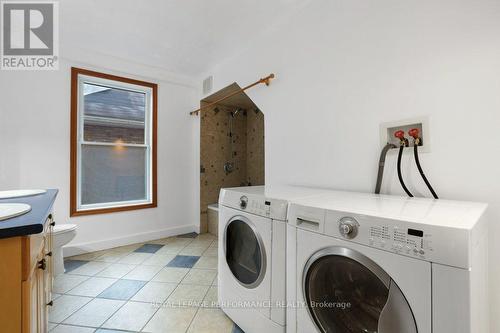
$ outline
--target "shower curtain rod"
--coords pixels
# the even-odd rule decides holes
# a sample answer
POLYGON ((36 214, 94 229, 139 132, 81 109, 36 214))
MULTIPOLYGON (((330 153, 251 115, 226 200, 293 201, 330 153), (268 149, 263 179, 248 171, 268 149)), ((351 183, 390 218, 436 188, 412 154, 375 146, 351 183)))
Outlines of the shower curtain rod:
POLYGON ((210 107, 223 101, 233 96, 257 85, 263 83, 267 85, 265 86, 269 86, 271 80, 276 76, 272 73, 266 77, 262 78, 255 82, 238 90, 227 95, 223 97, 196 110, 190 112, 190 115, 198 115, 201 110, 210 107))

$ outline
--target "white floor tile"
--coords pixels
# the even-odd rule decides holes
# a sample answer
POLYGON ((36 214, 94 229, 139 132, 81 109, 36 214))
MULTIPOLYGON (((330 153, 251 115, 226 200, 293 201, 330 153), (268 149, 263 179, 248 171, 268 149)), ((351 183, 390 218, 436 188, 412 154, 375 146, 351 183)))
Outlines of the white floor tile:
POLYGON ((152 282, 148 282, 142 289, 137 292, 131 300, 134 301, 147 302, 160 304, 164 302, 177 286, 178 285, 174 283, 152 282))
POLYGON ((181 283, 184 284, 205 285, 210 286, 213 282, 216 275, 217 274, 215 270, 201 269, 191 269, 188 273, 184 278, 181 283))
POLYGON ((197 240, 208 240, 212 241, 216 239, 217 238, 213 235, 209 233, 204 233, 199 235, 198 234, 197 240))
POLYGON ((67 274, 62 274, 57 276, 54 280, 53 287, 53 291, 56 293, 65 293, 70 290, 74 288, 78 285, 83 282, 89 278, 88 276, 83 276, 67 274))
POLYGON ((68 274, 77 275, 93 276, 106 268, 111 265, 110 263, 102 262, 97 262, 93 261, 83 265, 68 273, 68 274))
POLYGON ((206 256, 212 256, 217 257, 218 255, 218 248, 216 247, 214 248, 210 247, 201 255, 206 256))
POLYGON ((109 319, 101 326, 104 328, 117 329, 137 331, 140 331, 158 309, 152 305, 148 303, 132 302, 128 302, 121 308, 109 319))
POLYGON ((49 332, 54 333, 90 333, 95 332, 95 329, 93 328, 82 327, 66 325, 61 324, 49 332))
POLYGON ((206 333, 231 333, 233 328, 233 323, 220 309, 210 308, 200 308, 197 313, 188 331, 190 333, 197 333, 201 332, 206 333))
POLYGON ((93 260, 96 261, 100 261, 112 263, 115 263, 127 255, 127 253, 118 252, 112 251, 109 251, 93 260))
POLYGON ((218 286, 218 274, 216 274, 216 275, 213 282, 212 281, 212 286, 218 286))
POLYGON ((137 265, 126 264, 114 263, 97 274, 95 275, 99 277, 117 278, 117 279, 121 278, 134 269, 137 265))
POLYGON ((204 247, 194 247, 188 246, 184 248, 179 252, 179 255, 196 256, 200 256, 208 249, 204 247))
POLYGON ((124 276, 124 279, 133 280, 149 281, 163 268, 160 266, 152 266, 140 265, 134 268, 134 269, 124 276))
POLYGON ((156 253, 142 263, 142 265, 150 265, 161 266, 163 267, 167 265, 175 256, 175 254, 158 254, 156 253))
POLYGON ((105 251, 98 251, 94 252, 91 252, 78 255, 70 257, 65 258, 65 259, 76 260, 80 260, 91 261, 95 259, 105 253, 105 251))
POLYGON ((125 301, 112 300, 106 299, 95 298, 80 309, 64 321, 64 324, 69 324, 83 326, 99 327, 113 314, 123 305, 125 304, 125 301))
POLYGON ((166 244, 171 245, 186 246, 194 241, 193 240, 192 238, 173 238, 166 244))
POLYGON ((53 301, 55 302, 50 309, 49 316, 49 321, 55 323, 60 323, 72 314, 93 299, 92 298, 76 296, 64 295, 53 301))
POLYGON ((214 286, 212 286, 208 291, 204 299, 203 298, 203 302, 202 306, 212 308, 219 307, 218 302, 218 288, 214 286))
POLYGON ((67 294, 81 296, 95 297, 107 288, 117 281, 117 279, 98 277, 92 277, 85 281, 76 287, 67 292, 67 294))
POLYGON ((170 296, 167 300, 165 304, 168 306, 183 306, 181 307, 190 306, 200 306, 210 286, 190 285, 179 285, 170 296))
POLYGON ((217 269, 218 259, 217 257, 203 256, 197 261, 193 268, 200 269, 217 269))
POLYGON ((135 243, 137 244, 124 245, 126 246, 117 247, 110 250, 114 252, 125 253, 130 253, 134 251, 143 245, 145 244, 143 243, 135 243))
POLYGON ((207 248, 212 244, 213 240, 214 239, 198 239, 198 238, 189 243, 189 247, 203 247, 207 248))
POLYGON ((177 254, 186 246, 181 244, 177 244, 173 243, 175 244, 167 244, 157 251, 156 254, 177 254))
POLYGON ((132 252, 118 261, 119 263, 130 264, 138 265, 140 264, 152 256, 152 254, 150 253, 132 252))
POLYGON ((168 238, 164 238, 151 241, 148 241, 148 244, 157 244, 164 245, 171 241, 173 239, 170 237, 168 238))
POLYGON ((152 281, 159 282, 180 283, 184 276, 189 272, 189 268, 182 268, 166 267, 159 271, 157 275, 153 277, 152 281))
POLYGON ((148 323, 142 332, 161 333, 184 333, 188 328, 197 311, 197 308, 188 307, 184 308, 168 307, 161 307, 158 311, 148 323))

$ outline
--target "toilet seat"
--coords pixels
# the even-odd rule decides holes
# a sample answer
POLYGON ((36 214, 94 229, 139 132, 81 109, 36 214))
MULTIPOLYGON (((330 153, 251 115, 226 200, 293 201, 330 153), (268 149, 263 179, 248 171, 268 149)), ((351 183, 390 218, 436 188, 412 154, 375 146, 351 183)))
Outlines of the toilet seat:
POLYGON ((54 226, 53 233, 55 235, 60 234, 71 231, 76 230, 77 226, 76 224, 57 224, 54 226))

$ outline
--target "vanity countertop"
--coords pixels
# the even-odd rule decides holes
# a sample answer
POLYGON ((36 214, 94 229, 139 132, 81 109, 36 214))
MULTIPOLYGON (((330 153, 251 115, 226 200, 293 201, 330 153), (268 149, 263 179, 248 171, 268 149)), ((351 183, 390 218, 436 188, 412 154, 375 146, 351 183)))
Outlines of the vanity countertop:
POLYGON ((45 222, 47 217, 50 213, 58 192, 56 189, 48 189, 46 193, 32 196, 7 199, 0 199, 0 203, 23 203, 31 206, 31 211, 23 215, 5 220, 0 221, 0 238, 4 238, 20 236, 25 236, 40 233, 43 231, 45 222))

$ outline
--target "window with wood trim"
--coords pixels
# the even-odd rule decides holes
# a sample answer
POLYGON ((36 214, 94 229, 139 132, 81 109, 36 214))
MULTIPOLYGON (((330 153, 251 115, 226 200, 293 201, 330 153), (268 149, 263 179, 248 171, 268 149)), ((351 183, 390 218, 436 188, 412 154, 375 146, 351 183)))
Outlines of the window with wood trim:
POLYGON ((94 214, 136 209, 156 207, 157 203, 156 161, 157 97, 157 84, 151 83, 72 67, 71 98, 71 183, 70 212, 71 216, 94 214))

